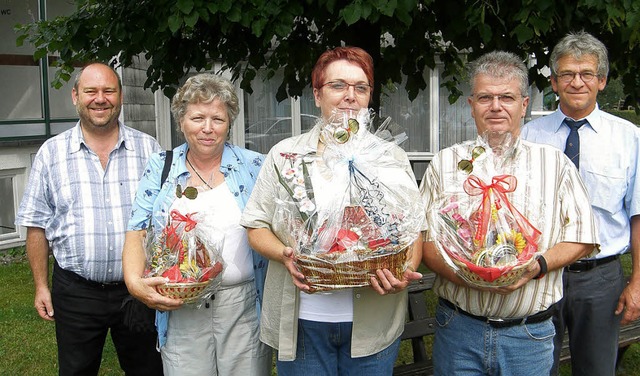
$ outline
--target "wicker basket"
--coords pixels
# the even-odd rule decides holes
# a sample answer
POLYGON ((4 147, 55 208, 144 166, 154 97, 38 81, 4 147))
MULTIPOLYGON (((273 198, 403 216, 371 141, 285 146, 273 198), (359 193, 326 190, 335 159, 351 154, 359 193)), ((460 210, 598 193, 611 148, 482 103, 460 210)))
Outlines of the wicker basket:
POLYGON ((451 259, 458 268, 458 275, 470 284, 481 287, 502 287, 511 285, 519 280, 531 264, 536 261, 536 257, 531 257, 530 259, 523 263, 513 267, 510 269, 506 268, 495 268, 505 270, 502 275, 490 282, 484 279, 477 274, 470 270, 466 264, 451 256, 451 259))
POLYGON ((210 284, 211 280, 203 282, 183 283, 167 283, 163 285, 158 285, 157 290, 161 295, 175 299, 182 299, 186 303, 192 303, 198 300, 204 295, 206 287, 210 284))
POLYGON ((405 270, 408 246, 401 248, 388 250, 384 253, 373 255, 359 255, 355 253, 348 255, 336 252, 318 255, 298 255, 297 262, 299 270, 306 278, 306 284, 311 287, 312 292, 318 291, 369 286, 371 276, 375 275, 376 269, 388 269, 395 277, 400 279, 405 270))

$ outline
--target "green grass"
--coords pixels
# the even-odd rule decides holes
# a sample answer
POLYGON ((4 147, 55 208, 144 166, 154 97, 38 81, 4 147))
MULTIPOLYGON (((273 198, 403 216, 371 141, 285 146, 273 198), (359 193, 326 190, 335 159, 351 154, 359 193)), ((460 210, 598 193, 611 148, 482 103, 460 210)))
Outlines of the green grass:
MULTIPOLYGON (((23 260, 17 262, 0 265, 0 375, 21 375, 40 376, 57 375, 57 355, 54 324, 43 320, 38 316, 33 306, 33 285, 28 263, 23 260)), ((634 344, 629 348, 624 357, 617 376, 640 376, 640 344, 634 344)), ((104 376, 119 375, 123 374, 119 367, 114 347, 109 336, 104 351, 100 374, 104 376)), ((409 341, 403 341, 397 363, 402 364, 412 362, 412 353, 409 341)), ((561 376, 570 376, 571 372, 569 365, 563 365, 561 369, 561 376)), ((430 313, 435 309, 435 298, 429 297, 428 302, 430 313)), ((625 256, 622 261, 626 271, 629 274, 629 256, 625 256)), ((431 339, 427 337, 426 344, 429 350, 431 345, 431 339)))
MULTIPOLYGON (((57 350, 54 323, 42 320, 35 311, 33 284, 28 262, 24 261, 0 265, 0 375, 21 375, 40 376, 57 375, 57 350)), ((104 350, 100 375, 106 376, 123 374, 119 367, 115 350, 109 336, 104 350)))

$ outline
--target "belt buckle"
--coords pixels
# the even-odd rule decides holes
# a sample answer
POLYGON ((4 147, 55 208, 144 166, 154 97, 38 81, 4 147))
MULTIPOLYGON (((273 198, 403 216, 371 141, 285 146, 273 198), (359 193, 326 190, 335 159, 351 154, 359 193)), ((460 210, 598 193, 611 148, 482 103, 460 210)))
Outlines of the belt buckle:
POLYGON ((568 272, 576 273, 580 273, 584 271, 584 270, 580 268, 573 264, 570 264, 565 267, 568 272))

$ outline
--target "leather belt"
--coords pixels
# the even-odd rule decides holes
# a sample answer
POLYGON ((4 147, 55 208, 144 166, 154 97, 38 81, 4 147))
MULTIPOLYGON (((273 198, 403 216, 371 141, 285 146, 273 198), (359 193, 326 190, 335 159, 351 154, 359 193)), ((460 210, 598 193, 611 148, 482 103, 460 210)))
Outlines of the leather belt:
POLYGON ((546 310, 534 314, 529 316, 518 318, 491 318, 472 314, 463 310, 446 299, 439 298, 439 302, 445 306, 460 313, 461 314, 466 316, 486 323, 495 328, 505 328, 519 325, 540 323, 549 319, 552 317, 555 311, 555 305, 553 305, 546 310))
POLYGON ((83 277, 74 272, 66 270, 60 267, 57 262, 54 262, 54 272, 60 273, 68 278, 93 288, 104 289, 110 289, 125 288, 126 290, 126 285, 124 281, 108 282, 99 282, 90 280, 83 277))
POLYGON ((608 263, 619 259, 619 255, 615 255, 597 259, 593 259, 579 260, 565 267, 565 271, 569 272, 578 273, 588 271, 598 266, 603 265, 608 263))

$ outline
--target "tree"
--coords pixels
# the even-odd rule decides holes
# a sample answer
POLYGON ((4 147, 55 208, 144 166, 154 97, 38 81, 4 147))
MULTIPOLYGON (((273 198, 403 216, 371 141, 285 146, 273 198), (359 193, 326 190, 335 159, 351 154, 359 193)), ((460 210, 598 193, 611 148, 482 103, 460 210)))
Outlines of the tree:
POLYGON ((43 58, 48 54, 59 54, 54 87, 69 79, 75 63, 92 60, 108 60, 117 55, 120 64, 128 66, 137 54, 144 54, 151 61, 145 86, 155 90, 162 88, 167 97, 173 94, 181 78, 191 70, 211 69, 213 61, 221 61, 244 90, 251 92, 250 84, 259 70, 265 70, 269 78, 281 69, 285 75, 277 93, 278 100, 300 95, 310 82, 310 73, 317 57, 326 49, 343 44, 364 47, 375 59, 374 108, 378 105, 382 86, 389 82, 401 83, 402 74, 407 76, 406 87, 411 100, 427 85, 422 75, 426 67, 435 68, 437 58, 444 64, 442 85, 449 89, 451 102, 461 95, 458 85, 463 79, 464 57, 473 58, 487 51, 501 49, 516 52, 524 58, 534 53, 537 58, 530 76, 539 88, 547 86, 549 81, 537 71, 548 62, 548 48, 569 31, 583 28, 600 38, 609 47, 613 77, 622 76, 625 92, 636 100, 640 97, 640 74, 635 68, 640 42, 640 3, 633 0, 555 2, 551 0, 449 0, 445 2, 432 0, 358 0, 347 2, 331 0, 114 0, 77 0, 77 11, 70 16, 18 26, 18 45, 27 42, 36 46, 35 59, 43 58))

